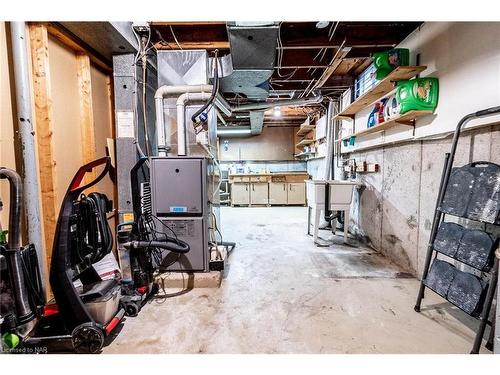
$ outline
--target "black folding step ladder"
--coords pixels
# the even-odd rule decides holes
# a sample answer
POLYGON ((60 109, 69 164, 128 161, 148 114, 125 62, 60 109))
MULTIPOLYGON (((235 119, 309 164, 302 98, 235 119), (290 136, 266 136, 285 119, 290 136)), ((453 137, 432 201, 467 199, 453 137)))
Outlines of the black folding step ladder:
POLYGON ((452 168, 459 138, 462 129, 466 123, 473 119, 493 115, 500 113, 500 106, 465 115, 459 122, 455 131, 450 152, 446 154, 426 257, 419 292, 414 310, 420 313, 421 303, 424 296, 425 288, 429 288, 466 313, 480 321, 471 353, 478 354, 486 327, 488 323, 493 327, 486 347, 492 350, 493 340, 494 322, 488 321, 498 279, 499 265, 494 253, 499 244, 499 238, 490 230, 495 226, 500 226, 500 166, 494 163, 478 161, 460 167, 452 168), (482 229, 470 229, 456 223, 444 221, 447 216, 466 219, 482 229), (450 261, 470 267, 471 272, 459 270, 450 261))

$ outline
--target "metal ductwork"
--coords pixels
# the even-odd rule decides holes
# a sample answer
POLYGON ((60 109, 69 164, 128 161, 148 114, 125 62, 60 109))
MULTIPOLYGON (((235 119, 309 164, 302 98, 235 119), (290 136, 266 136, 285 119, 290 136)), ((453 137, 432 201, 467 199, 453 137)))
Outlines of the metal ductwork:
POLYGON ((251 134, 254 135, 260 134, 262 131, 264 119, 264 112, 262 111, 254 111, 250 112, 250 124, 251 134))
MULTIPOLYGON (((269 80, 274 70, 279 24, 278 22, 227 22, 227 28, 231 54, 220 58, 221 70, 220 90, 224 93, 237 93, 244 96, 251 101, 265 101, 269 95, 269 80)), ((252 134, 261 134, 264 116, 262 112, 250 113, 252 134)))

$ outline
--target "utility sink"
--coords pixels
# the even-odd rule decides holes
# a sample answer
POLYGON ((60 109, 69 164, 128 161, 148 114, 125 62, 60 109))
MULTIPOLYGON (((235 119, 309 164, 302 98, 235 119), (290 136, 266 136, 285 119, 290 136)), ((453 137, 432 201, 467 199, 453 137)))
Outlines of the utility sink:
POLYGON ((325 209, 325 190, 327 185, 329 189, 329 202, 328 209, 334 211, 344 211, 345 224, 344 227, 344 242, 347 242, 348 237, 348 233, 350 206, 352 201, 354 188, 360 186, 357 182, 341 180, 306 180, 306 190, 308 206, 308 234, 310 233, 311 217, 314 216, 313 233, 314 242, 318 244, 318 231, 321 211, 325 209))

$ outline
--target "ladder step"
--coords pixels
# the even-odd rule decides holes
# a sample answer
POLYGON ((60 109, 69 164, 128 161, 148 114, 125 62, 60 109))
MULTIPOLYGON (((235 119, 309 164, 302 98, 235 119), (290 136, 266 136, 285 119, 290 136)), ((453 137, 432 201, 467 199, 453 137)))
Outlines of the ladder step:
POLYGON ((482 310, 485 294, 488 284, 473 274, 458 270, 452 265, 445 261, 439 259, 435 259, 424 282, 426 286, 444 298, 448 301, 468 314, 477 318, 482 310))
POLYGON ((489 271, 493 263, 493 256, 494 250, 498 247, 499 239, 492 234, 476 229, 467 229, 458 224, 450 222, 444 222, 440 224, 433 246, 435 250, 445 255, 477 269, 481 271, 489 271))

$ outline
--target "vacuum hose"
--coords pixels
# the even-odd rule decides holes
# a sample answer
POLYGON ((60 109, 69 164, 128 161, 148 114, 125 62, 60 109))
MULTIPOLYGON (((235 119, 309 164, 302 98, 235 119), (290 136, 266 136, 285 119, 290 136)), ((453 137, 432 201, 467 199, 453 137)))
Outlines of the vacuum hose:
POLYGON ((180 240, 176 240, 176 242, 154 241, 132 241, 123 245, 125 248, 129 248, 138 249, 143 248, 154 247, 164 249, 176 253, 184 254, 189 252, 190 248, 189 244, 185 243, 186 242, 180 240))
POLYGON ((5 254, 9 265, 9 270, 11 287, 15 298, 15 302, 17 317, 19 323, 26 323, 34 318, 34 313, 30 307, 28 294, 26 288, 22 265, 20 252, 21 246, 21 236, 20 229, 22 209, 22 182, 20 176, 14 171, 8 168, 0 167, 0 179, 7 179, 10 184, 10 204, 8 241, 5 254))

